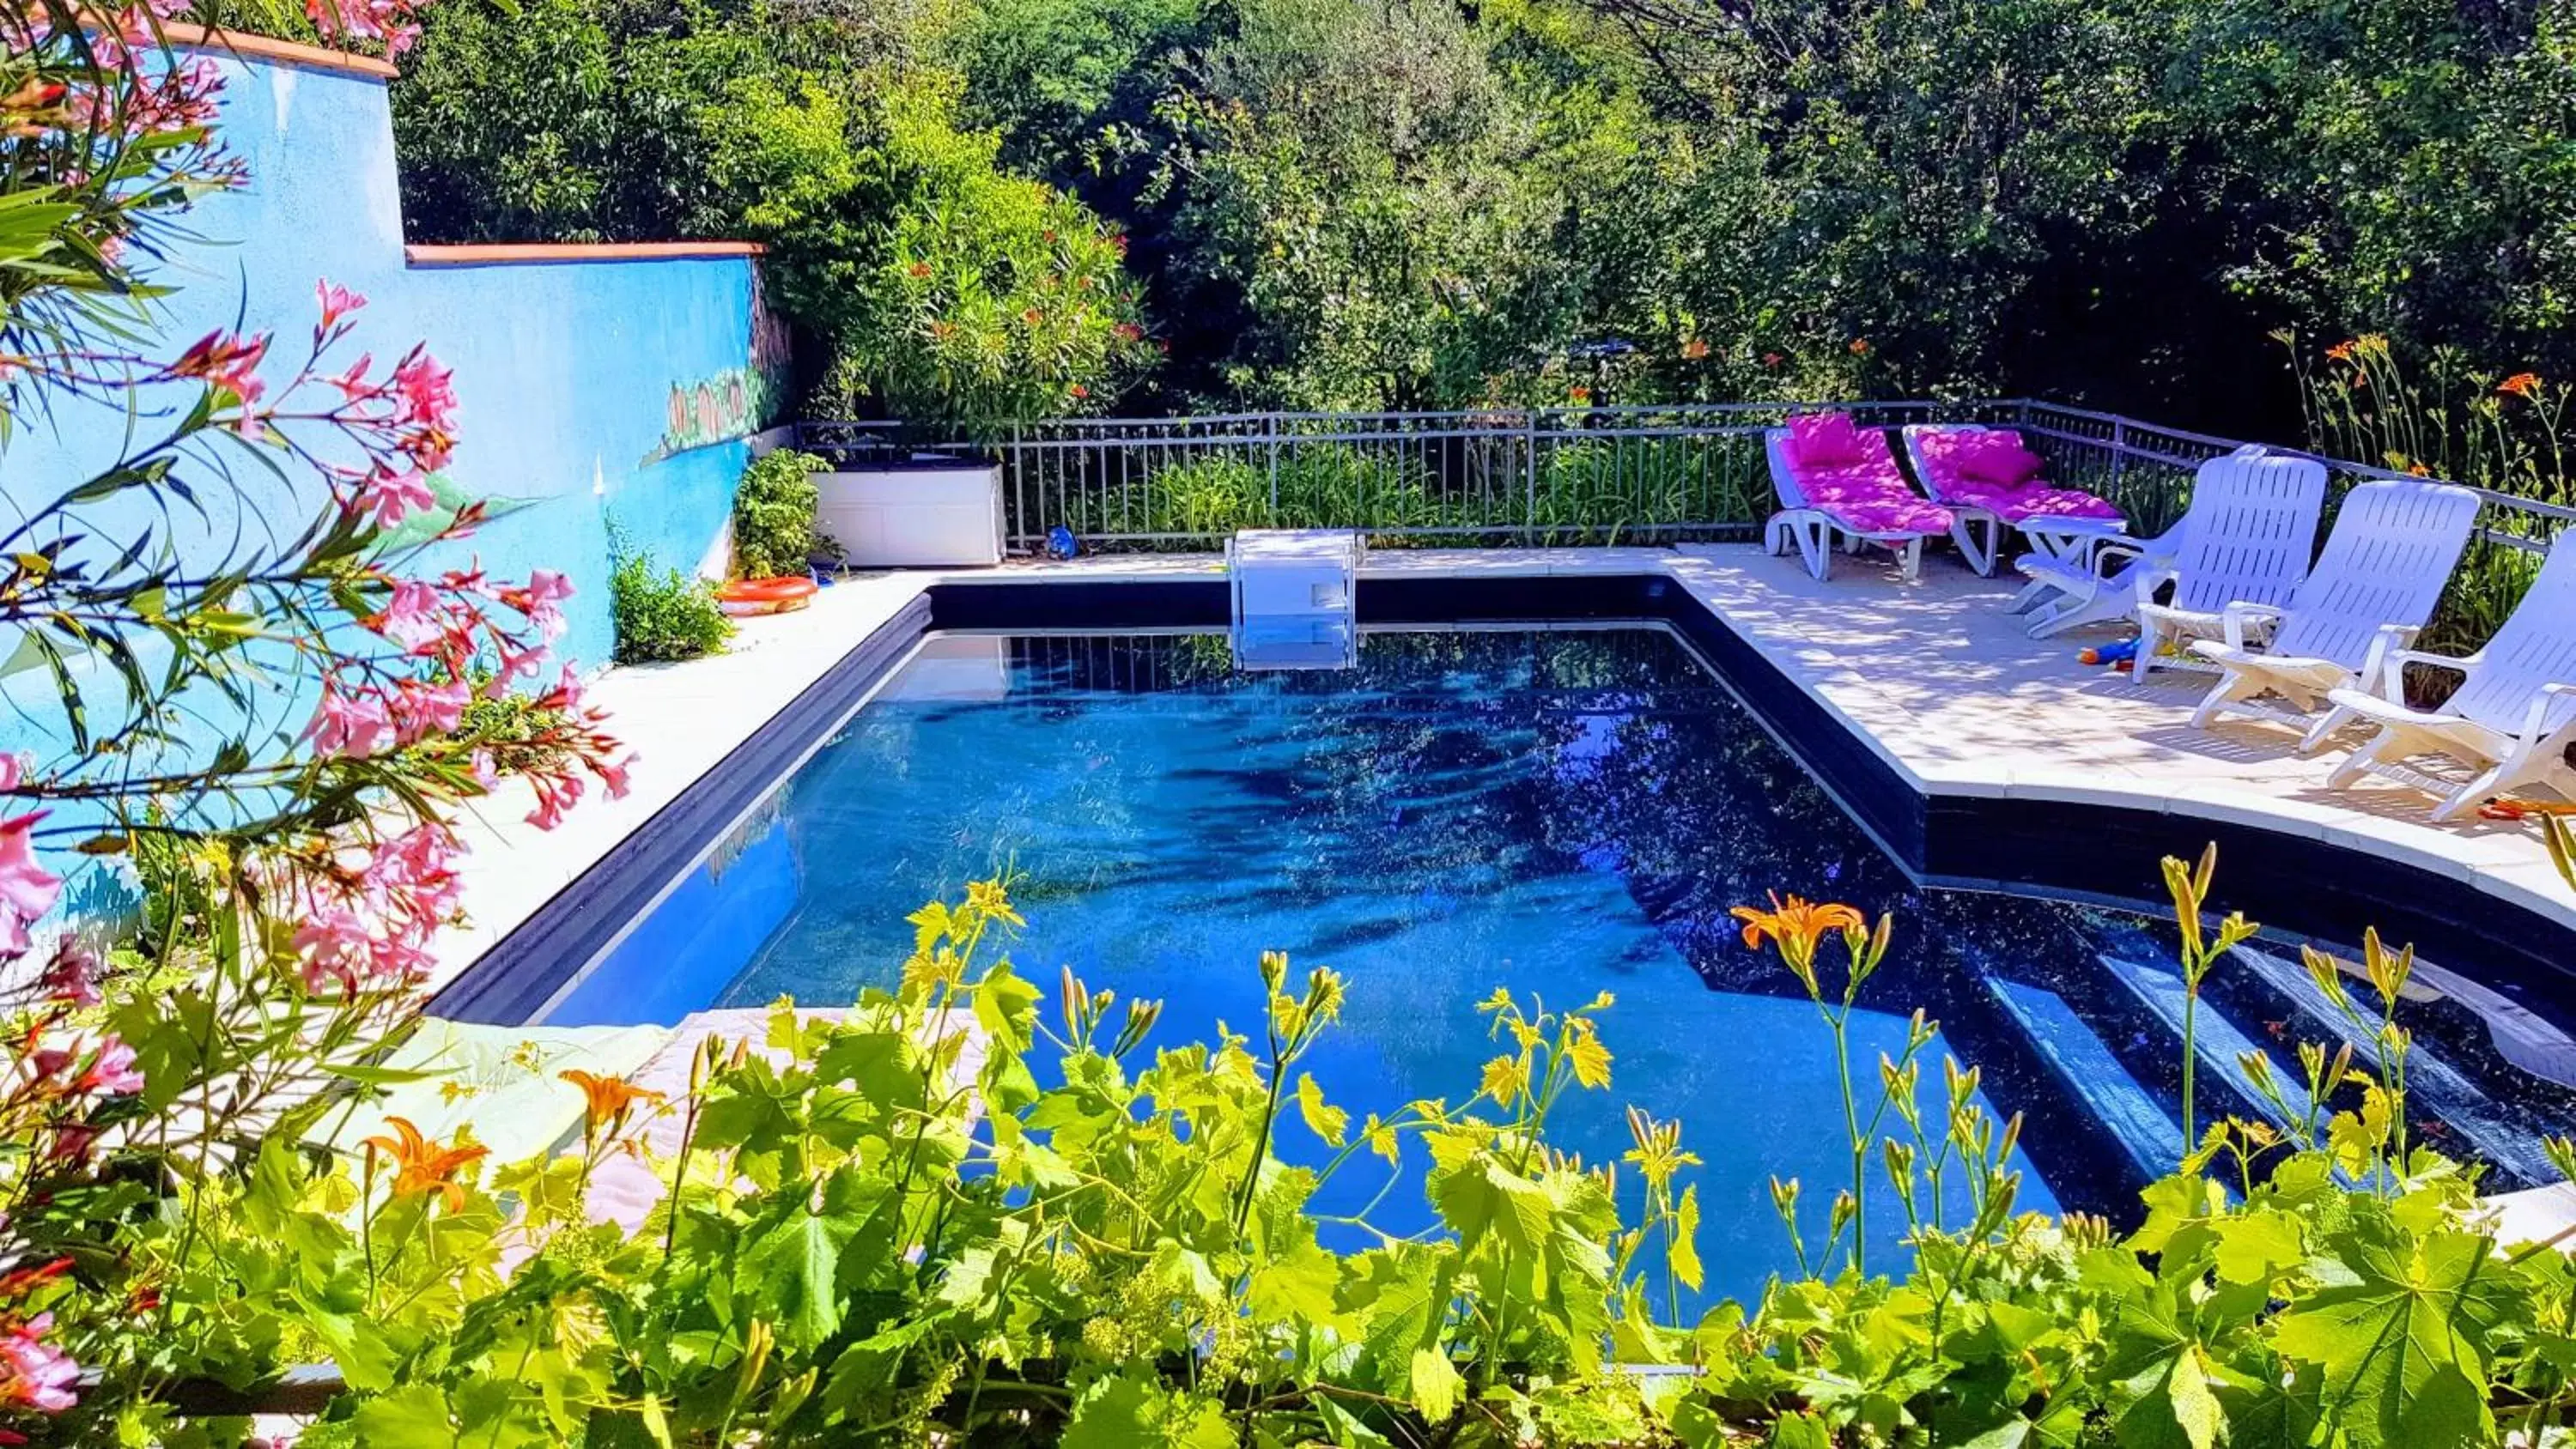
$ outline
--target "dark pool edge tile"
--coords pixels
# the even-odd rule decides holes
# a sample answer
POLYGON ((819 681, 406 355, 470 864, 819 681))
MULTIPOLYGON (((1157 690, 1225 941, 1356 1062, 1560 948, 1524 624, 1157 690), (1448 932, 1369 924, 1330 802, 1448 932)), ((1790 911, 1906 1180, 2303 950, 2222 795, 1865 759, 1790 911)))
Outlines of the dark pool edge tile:
POLYGON ((628 924, 650 908, 742 814, 771 792, 788 765, 846 716, 934 625, 934 602, 917 597, 855 644, 840 660, 691 784, 606 851, 596 862, 521 921, 430 999, 428 1014, 465 1023, 518 1024, 531 1020, 604 953, 628 924))

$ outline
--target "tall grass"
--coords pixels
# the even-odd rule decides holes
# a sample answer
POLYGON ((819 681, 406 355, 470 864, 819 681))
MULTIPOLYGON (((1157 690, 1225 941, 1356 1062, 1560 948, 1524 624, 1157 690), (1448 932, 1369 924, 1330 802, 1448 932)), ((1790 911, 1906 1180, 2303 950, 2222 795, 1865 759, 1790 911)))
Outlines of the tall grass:
MULTIPOLYGON (((1561 439, 1541 434, 1535 470, 1520 439, 1509 439, 1483 452, 1430 453, 1339 443, 1299 443, 1280 449, 1274 462, 1265 450, 1211 451, 1118 476, 1117 486, 1087 486, 1068 478, 1061 491, 1063 520, 1078 536, 1169 535, 1162 543, 1115 546, 1197 548, 1242 528, 1354 527, 1372 534, 1373 547, 1492 541, 1555 543, 1665 542, 1685 534, 1750 530, 1768 494, 1756 437, 1712 433, 1706 436, 1561 439), (1438 535, 1405 537, 1399 530, 1443 530, 1438 535)), ((1028 489, 1040 499, 1058 496, 1053 478, 1028 489)))
MULTIPOLYGON (((2298 382, 2310 443, 2317 452, 2409 474, 2446 479, 2545 504, 2576 507, 2576 432, 2576 387, 2528 372, 2502 373, 2477 366, 2456 350, 2437 349, 2418 359, 2403 358, 2384 336, 2368 334, 2335 344, 2312 359, 2292 334, 2282 333, 2298 382)), ((2473 652, 2488 640, 2522 598, 2538 569, 2538 554, 2482 537, 2472 541, 2420 646, 2455 656, 2473 652)), ((2511 510, 2488 509, 2481 521, 2489 529, 2515 531, 2545 544, 2554 532, 2544 518, 2511 510)), ((2424 679, 2418 685, 2447 690, 2452 680, 2424 679)))

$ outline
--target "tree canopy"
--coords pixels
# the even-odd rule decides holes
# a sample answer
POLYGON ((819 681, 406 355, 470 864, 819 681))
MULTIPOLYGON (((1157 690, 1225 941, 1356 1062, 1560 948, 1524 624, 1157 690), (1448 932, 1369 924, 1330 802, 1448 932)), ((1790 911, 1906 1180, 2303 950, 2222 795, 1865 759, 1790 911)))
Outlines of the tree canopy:
POLYGON ((2373 331, 2410 350, 2456 349, 2492 371, 2576 372, 2567 323, 2576 244, 2576 0, 1830 0, 688 0, 442 0, 396 94, 411 224, 422 240, 744 234, 770 242, 788 310, 824 347, 834 402, 1024 415, 1098 407, 1443 407, 1588 397, 1646 400, 2002 392, 2064 397, 2224 430, 2294 427, 2294 378, 2271 333, 2287 327, 2314 345, 2373 331), (1088 275, 1100 298, 1047 299, 1088 275))

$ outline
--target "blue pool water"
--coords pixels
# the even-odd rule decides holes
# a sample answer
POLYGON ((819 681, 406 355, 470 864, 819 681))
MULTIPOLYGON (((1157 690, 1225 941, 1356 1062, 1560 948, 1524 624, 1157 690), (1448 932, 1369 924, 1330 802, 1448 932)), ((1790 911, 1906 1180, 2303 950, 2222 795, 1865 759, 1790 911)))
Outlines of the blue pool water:
MULTIPOLYGON (((977 878, 1008 875, 1031 926, 1009 948, 1022 973, 1048 983, 1068 963, 1090 983, 1167 1004, 1156 1039, 1170 1044, 1260 1021, 1259 952, 1339 969, 1350 983, 1345 1014, 1308 1065, 1354 1116, 1424 1097, 1466 1098, 1493 1048, 1473 1004, 1497 985, 1569 1006, 1608 990, 1614 1089, 1572 1097, 1553 1135, 1591 1161, 1626 1150, 1625 1106, 1681 1120, 1698 1169, 1712 1291, 1746 1293, 1791 1261, 1766 1188, 1770 1176, 1801 1178, 1815 1214, 1849 1172, 1830 1039, 1791 977, 1742 943, 1727 909, 1779 890, 1898 913, 1897 948, 1866 992, 1853 1046, 1868 1078, 1918 1006, 1942 1022, 1947 1051, 1982 1066, 1988 1107, 2025 1116, 2023 1205, 2129 1213, 2138 1181, 2172 1155, 2179 1044, 2167 1021, 2172 953, 2158 926, 2132 916, 2040 901, 1915 889, 1673 634, 1640 627, 1372 634, 1351 670, 1241 673, 1221 636, 938 637, 546 1016, 557 1024, 675 1020, 705 1006, 847 1002, 865 984, 890 984, 910 944, 904 914, 977 878)), ((2566 1119, 2571 1094, 2503 1068, 2465 1008, 2441 1002, 2416 1023, 2428 1049, 2455 1062, 2459 1111, 2427 1118, 2509 1165, 2530 1162, 2532 1132, 2566 1119)), ((2300 1034, 2332 1041, 2290 979, 2222 972, 2214 1001, 2249 1040, 2283 1055, 2300 1034)), ((1428 1224, 1418 1189, 1389 1192, 1374 1219, 1399 1233, 1428 1224)), ((1365 1167, 1327 1186, 1326 1210, 1354 1210, 1383 1182, 1365 1167)), ((1880 1190, 1870 1215, 1877 1242, 1897 1237, 1897 1205, 1880 1190)), ((1322 1151, 1290 1127, 1291 1155, 1322 1151)))

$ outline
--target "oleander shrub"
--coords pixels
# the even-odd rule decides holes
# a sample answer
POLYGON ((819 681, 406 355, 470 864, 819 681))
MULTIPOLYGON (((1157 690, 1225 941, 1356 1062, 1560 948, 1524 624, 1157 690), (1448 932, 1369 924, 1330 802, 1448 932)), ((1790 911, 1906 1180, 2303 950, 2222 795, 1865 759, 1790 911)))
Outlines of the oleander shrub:
POLYGON ((731 637, 735 626, 719 607, 710 584, 675 567, 656 569, 650 560, 638 553, 618 558, 611 579, 616 661, 625 664, 686 661, 720 651, 731 637))
POLYGON ((760 578, 804 574, 824 541, 815 530, 815 512, 820 493, 811 475, 830 466, 822 458, 788 449, 779 449, 751 461, 737 490, 733 518, 733 541, 736 569, 743 578, 760 578))
MULTIPOLYGON (((458 915, 459 817, 516 781, 535 791, 529 823, 549 828, 595 779, 611 795, 625 789, 624 754, 553 649, 571 583, 545 569, 507 580, 472 565, 479 502, 449 510, 427 482, 459 449, 455 388, 435 356, 371 325, 366 298, 326 278, 315 283, 310 321, 173 338, 155 304, 177 281, 194 199, 250 180, 216 128, 223 67, 157 43, 165 7, 122 9, 34 0, 0 8, 0 320, 10 340, 0 419, 11 453, 12 546, 0 565, 0 623, 27 657, 13 688, 16 753, 0 755, 0 1443, 129 1445, 242 1443, 247 1420, 183 1422, 167 1395, 181 1373, 249 1382, 312 1342, 288 1304, 341 1314, 357 1281, 242 1274, 216 1282, 181 1267, 194 1245, 278 1227, 276 1219, 212 1222, 244 1199, 251 1179, 293 1159, 338 1085, 367 1079, 376 1048, 417 1019, 440 929, 458 915)), ((410 5, 394 0, 313 15, 320 38, 403 47, 410 5)))

